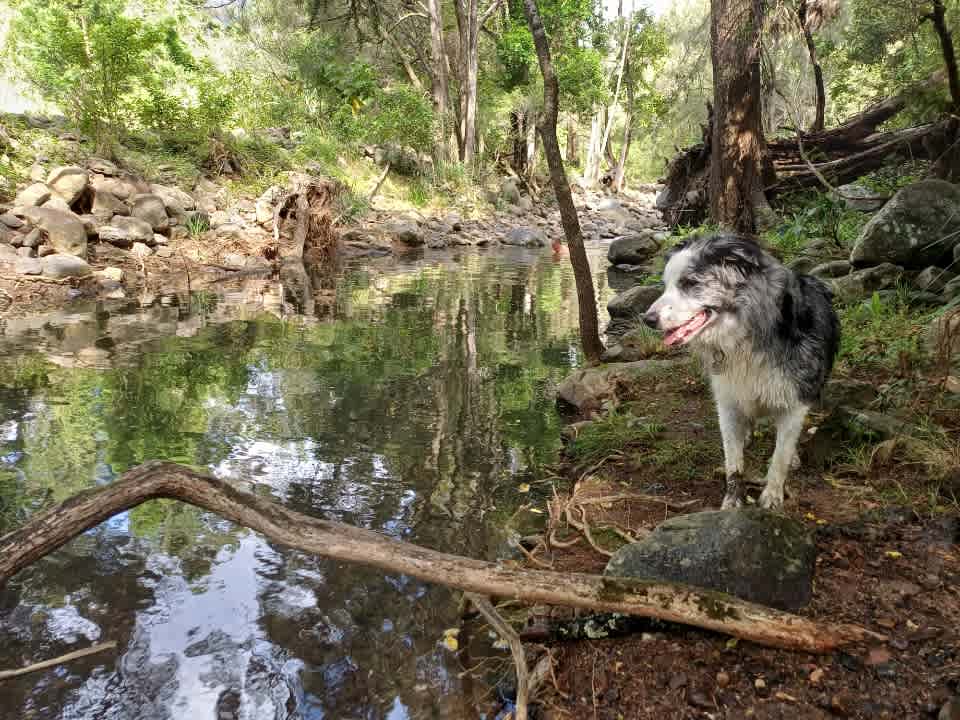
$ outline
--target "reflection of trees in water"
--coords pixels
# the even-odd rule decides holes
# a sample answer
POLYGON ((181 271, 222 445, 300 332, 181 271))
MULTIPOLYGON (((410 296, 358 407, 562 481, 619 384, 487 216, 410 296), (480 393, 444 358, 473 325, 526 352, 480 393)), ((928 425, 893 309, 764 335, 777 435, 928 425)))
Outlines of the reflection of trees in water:
MULTIPOLYGON (((195 338, 165 341, 130 366, 104 371, 46 369, 45 384, 28 389, 43 407, 28 417, 37 400, 21 403, 17 419, 26 489, 0 481, 0 508, 14 508, 21 514, 142 461, 156 457, 215 467, 253 440, 288 449, 311 474, 293 467, 282 479, 270 474, 271 456, 235 459, 239 475, 260 483, 256 489, 277 494, 289 505, 310 514, 332 515, 428 545, 478 557, 490 554, 482 516, 507 500, 515 475, 552 454, 559 431, 548 390, 572 359, 577 317, 567 265, 500 266, 494 259, 472 257, 454 273, 420 270, 404 276, 355 273, 340 284, 332 322, 301 326, 266 317, 203 328, 195 338)), ((456 689, 458 681, 444 672, 445 657, 435 644, 442 629, 456 623, 448 591, 275 549, 262 557, 259 624, 278 652, 307 663, 300 677, 307 705, 319 704, 327 716, 386 717, 396 696, 417 716, 469 717, 471 705, 456 689), (310 609, 284 607, 285 593, 311 587, 318 600, 310 609), (439 697, 468 707, 436 710, 439 697)), ((235 528, 189 507, 153 502, 131 512, 128 530, 151 548, 180 559, 180 572, 190 580, 207 576, 221 547, 237 545, 235 528)), ((62 585, 98 597, 102 610, 133 625, 137 610, 155 602, 145 589, 141 597, 109 589, 136 582, 142 565, 111 566, 103 553, 93 553, 88 567, 79 567, 60 580, 42 565, 23 584, 37 595, 62 585)), ((32 646, 23 653, 33 658, 54 654, 32 646)), ((53 708, 61 690, 41 690, 53 708)), ((15 665, 4 648, 0 660, 15 665)))

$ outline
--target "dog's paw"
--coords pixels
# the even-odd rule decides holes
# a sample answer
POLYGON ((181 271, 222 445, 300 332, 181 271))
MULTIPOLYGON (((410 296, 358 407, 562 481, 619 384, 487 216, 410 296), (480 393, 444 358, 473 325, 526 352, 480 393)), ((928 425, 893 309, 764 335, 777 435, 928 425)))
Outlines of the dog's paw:
POLYGON ((723 499, 721 508, 724 510, 742 507, 744 503, 742 495, 738 493, 730 494, 732 493, 727 493, 723 499))
POLYGON ((799 470, 802 464, 800 459, 799 454, 795 453, 792 458, 790 464, 790 468, 793 470, 799 470))
POLYGON ((761 494, 758 501, 760 507, 771 510, 778 510, 782 509, 784 500, 782 489, 778 491, 773 490, 768 484, 761 494))

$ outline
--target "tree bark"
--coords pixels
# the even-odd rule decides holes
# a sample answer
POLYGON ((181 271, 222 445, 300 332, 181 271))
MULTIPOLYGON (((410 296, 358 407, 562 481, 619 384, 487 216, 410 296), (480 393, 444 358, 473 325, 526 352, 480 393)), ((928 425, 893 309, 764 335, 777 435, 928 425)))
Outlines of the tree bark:
POLYGON ((925 17, 930 19, 939 38, 946 71, 951 98, 951 112, 960 113, 960 74, 958 70, 957 61, 952 38, 952 34, 946 23, 946 12, 943 0, 932 0, 933 11, 925 17))
POLYGON ((822 132, 825 125, 825 111, 826 99, 824 81, 822 68, 819 62, 813 35, 807 20, 808 5, 807 0, 800 0, 797 12, 799 21, 807 46, 809 58, 813 68, 816 92, 816 110, 815 119, 809 132, 822 132))
POLYGON ((431 60, 432 93, 434 109, 440 122, 441 147, 445 146, 447 133, 446 120, 449 102, 447 59, 444 46, 440 0, 427 0, 427 7, 429 19, 431 60))
POLYGON ((763 189, 762 173, 765 145, 761 122, 761 38, 763 19, 763 0, 711 0, 711 53, 714 81, 714 117, 709 189, 711 217, 720 226, 743 233, 755 232, 754 203, 756 189, 763 189))
POLYGON ((420 79, 409 60, 397 41, 389 30, 385 27, 383 21, 377 24, 380 36, 394 51, 401 63, 412 85, 418 90, 423 91, 423 85, 420 79))
POLYGON ((567 120, 566 155, 565 161, 569 164, 579 164, 577 124, 574 114, 570 114, 567 120))
POLYGON ((669 583, 546 571, 514 569, 505 565, 451 555, 390 538, 373 531, 303 515, 217 479, 173 463, 151 461, 129 471, 113 483, 83 492, 29 520, 23 527, 0 537, 0 588, 21 571, 83 533, 119 513, 152 499, 167 498, 180 500, 215 513, 235 523, 258 532, 280 545, 347 562, 353 562, 486 596, 515 598, 524 602, 552 604, 651 617, 701 627, 769 646, 815 653, 829 652, 844 645, 883 637, 854 625, 823 625, 799 616, 753 604, 721 594, 669 583))
POLYGON ((558 113, 559 86, 551 58, 549 44, 535 0, 524 0, 524 11, 533 39, 544 84, 544 106, 540 115, 539 130, 569 249, 569 254, 576 282, 581 340, 586 358, 592 363, 598 362, 604 348, 599 336, 596 300, 591 272, 583 241, 582 233, 570 186, 564 168, 556 132, 558 113))

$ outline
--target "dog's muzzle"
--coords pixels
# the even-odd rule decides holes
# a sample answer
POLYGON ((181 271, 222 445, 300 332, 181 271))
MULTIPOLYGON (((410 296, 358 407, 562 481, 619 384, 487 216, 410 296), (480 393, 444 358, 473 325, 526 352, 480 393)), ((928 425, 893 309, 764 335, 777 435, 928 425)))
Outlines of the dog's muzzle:
POLYGON ((653 329, 658 329, 659 323, 659 312, 651 310, 648 310, 642 317, 644 323, 649 327, 653 329))

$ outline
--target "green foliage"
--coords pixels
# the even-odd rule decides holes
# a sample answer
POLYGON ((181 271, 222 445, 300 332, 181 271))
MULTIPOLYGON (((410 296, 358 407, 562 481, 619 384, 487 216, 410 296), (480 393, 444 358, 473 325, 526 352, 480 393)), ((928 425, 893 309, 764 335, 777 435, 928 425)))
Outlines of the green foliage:
POLYGON ((583 426, 567 447, 567 454, 572 458, 585 464, 597 461, 614 452, 618 452, 639 444, 650 444, 663 430, 663 426, 657 423, 647 421, 621 409, 615 409, 608 412, 598 419, 583 426))
POLYGON ((775 249, 784 261, 789 261, 799 255, 810 241, 816 239, 827 239, 839 248, 850 248, 868 219, 868 215, 847 208, 842 200, 836 199, 829 194, 814 191, 795 194, 785 199, 783 210, 784 221, 778 228, 765 234, 764 239, 771 248, 775 249))
POLYGON ((434 145, 436 138, 434 127, 434 114, 429 99, 408 85, 399 85, 376 93, 373 107, 368 111, 364 126, 363 135, 368 142, 379 144, 399 144, 420 151, 427 151, 434 145))
POLYGON ((934 313, 916 311, 909 306, 909 289, 901 286, 892 297, 874 293, 870 300, 841 308, 840 314, 842 331, 839 361, 856 366, 875 366, 893 370, 904 362, 914 362, 921 358, 921 338, 934 313))

